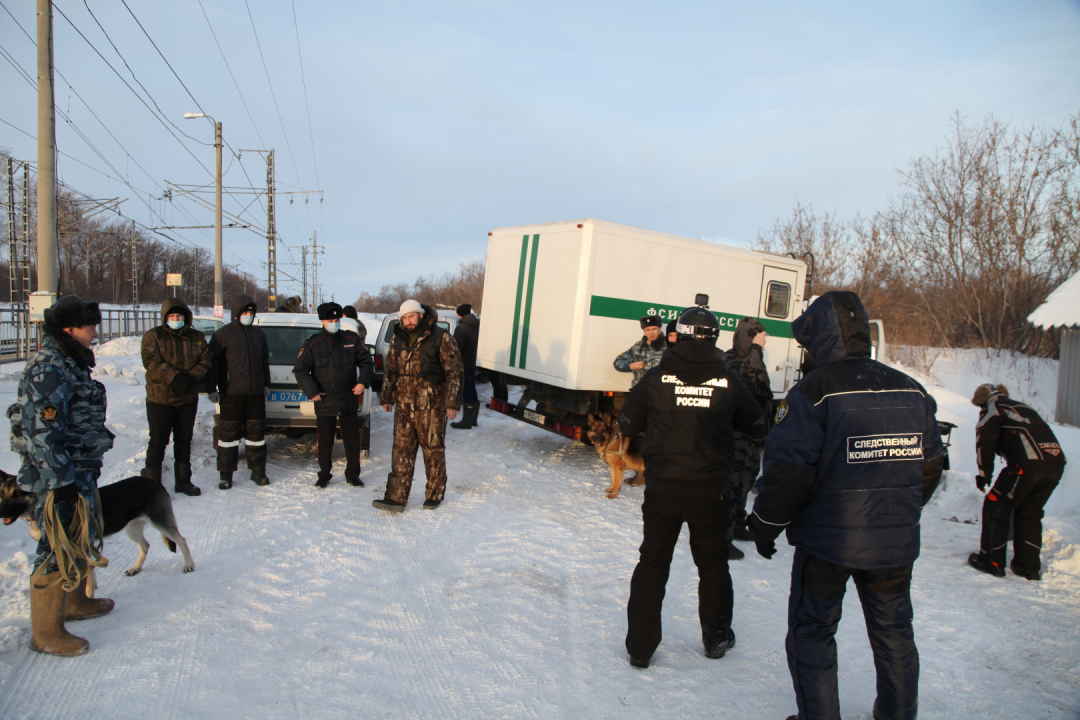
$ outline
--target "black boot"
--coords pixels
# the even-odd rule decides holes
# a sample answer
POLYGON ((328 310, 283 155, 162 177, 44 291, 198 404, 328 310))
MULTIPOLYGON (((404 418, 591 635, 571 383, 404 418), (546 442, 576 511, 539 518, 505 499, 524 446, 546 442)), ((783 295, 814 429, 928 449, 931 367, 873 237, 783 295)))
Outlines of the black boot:
POLYGON ((476 402, 471 404, 471 416, 469 420, 473 428, 478 426, 478 418, 480 407, 480 403, 476 402))
POLYGON ((224 471, 220 473, 220 478, 218 486, 220 490, 226 490, 232 488, 232 472, 224 472, 224 471))
POLYGON ((264 470, 251 470, 251 479, 257 486, 267 486, 270 482, 264 470))
POLYGON ((461 421, 449 424, 456 429, 470 429, 476 425, 475 420, 479 407, 479 403, 468 403, 463 406, 461 421))
POLYGON ((735 646, 736 642, 735 633, 730 627, 711 633, 711 636, 704 639, 705 650, 704 653, 709 659, 718 659, 724 657, 727 651, 735 646))
POLYGON ((146 478, 156 480, 160 485, 161 481, 162 470, 160 466, 159 466, 155 468, 144 467, 140 472, 140 476, 146 478))
POLYGON ((729 556, 729 560, 740 560, 744 558, 745 554, 742 550, 732 543, 729 542, 728 545, 729 556))
POLYGON ((968 564, 975 569, 981 572, 989 574, 996 577, 1005 577, 1005 571, 1004 567, 999 567, 981 553, 973 553, 969 555, 968 564))
POLYGON ((174 467, 174 478, 175 480, 174 491, 191 496, 198 496, 202 493, 200 489, 191 483, 191 467, 190 463, 176 463, 174 467))

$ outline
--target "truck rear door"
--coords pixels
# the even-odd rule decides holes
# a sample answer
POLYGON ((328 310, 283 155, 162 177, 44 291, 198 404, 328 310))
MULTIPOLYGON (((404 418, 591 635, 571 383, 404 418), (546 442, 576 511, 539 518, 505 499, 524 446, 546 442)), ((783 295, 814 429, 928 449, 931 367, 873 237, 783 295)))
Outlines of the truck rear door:
POLYGON ((793 383, 800 353, 799 347, 792 337, 791 323, 794 319, 797 272, 793 270, 764 265, 758 316, 769 335, 764 350, 764 361, 770 376, 770 383, 775 394, 785 394, 793 383))

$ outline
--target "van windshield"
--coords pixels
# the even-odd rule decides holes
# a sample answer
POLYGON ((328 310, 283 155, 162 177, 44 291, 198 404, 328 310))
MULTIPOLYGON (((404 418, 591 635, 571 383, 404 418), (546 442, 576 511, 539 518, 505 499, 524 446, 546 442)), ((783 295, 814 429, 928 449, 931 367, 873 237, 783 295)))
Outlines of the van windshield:
POLYGON ((301 347, 305 340, 320 331, 316 329, 300 327, 276 327, 262 326, 261 328, 265 334, 269 352, 269 362, 273 365, 294 365, 301 347))

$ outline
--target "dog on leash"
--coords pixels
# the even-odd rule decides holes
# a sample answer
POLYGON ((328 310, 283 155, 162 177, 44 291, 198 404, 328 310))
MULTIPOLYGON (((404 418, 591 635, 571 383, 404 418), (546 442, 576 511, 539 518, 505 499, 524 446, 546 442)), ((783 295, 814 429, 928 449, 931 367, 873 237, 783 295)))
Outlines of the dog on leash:
POLYGON ((612 413, 608 415, 588 415, 588 422, 587 436, 594 446, 603 462, 610 468, 611 484, 605 491, 609 500, 617 497, 623 484, 624 470, 634 471, 635 475, 626 483, 631 486, 640 486, 645 484, 645 472, 644 460, 641 454, 641 436, 625 437, 619 428, 616 415, 612 413))
MULTIPOLYGON (((148 523, 161 534, 167 547, 173 553, 179 546, 184 559, 183 572, 188 573, 194 571, 194 564, 186 540, 179 532, 175 518, 171 499, 162 485, 152 478, 131 477, 99 488, 103 523, 103 535, 107 537, 123 530, 139 548, 139 555, 135 563, 125 574, 132 577, 142 570, 150 546, 143 534, 144 527, 148 523)), ((22 516, 30 522, 32 535, 38 540, 41 533, 34 520, 34 511, 39 500, 36 493, 21 491, 15 477, 0 470, 0 516, 4 525, 10 525, 22 516)), ((88 596, 92 592, 88 582, 88 596)))

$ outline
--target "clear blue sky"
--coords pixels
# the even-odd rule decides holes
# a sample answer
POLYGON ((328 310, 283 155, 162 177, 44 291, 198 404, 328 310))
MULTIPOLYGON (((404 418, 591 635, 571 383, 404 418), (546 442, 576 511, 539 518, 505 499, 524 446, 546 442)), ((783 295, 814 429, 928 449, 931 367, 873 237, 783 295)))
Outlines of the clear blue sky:
MULTIPOLYGON (((897 170, 944 143, 954 112, 976 123, 990 114, 1010 124, 1055 127, 1080 108, 1080 1, 879 2, 324 2, 244 0, 98 0, 89 3, 103 31, 81 1, 61 0, 55 19, 56 102, 71 120, 58 119, 58 148, 95 170, 61 156, 61 179, 94 197, 129 196, 123 212, 147 226, 212 224, 212 213, 189 202, 159 200, 166 182, 212 183, 213 129, 208 121, 181 119, 199 108, 223 122, 226 142, 234 149, 275 148, 279 190, 322 189, 325 202, 279 199, 280 270, 299 276, 300 248, 315 230, 326 250, 319 273, 327 295, 348 303, 362 291, 449 270, 485 254, 487 234, 494 227, 589 217, 744 246, 799 202, 846 217, 882 209, 898 188, 897 170), (82 33, 157 113, 148 109, 71 26, 82 33), (150 38, 180 77, 172 75, 150 38)), ((0 57, 0 144, 21 159, 36 157, 36 134, 36 91, 0 57)), ((35 0, 0 0, 0 48, 34 77, 35 48, 11 16, 35 38, 35 0)), ((227 230, 225 263, 264 277, 265 241, 245 230, 227 230)), ((228 187, 265 183, 265 165, 256 153, 243 153, 241 161, 226 159, 228 187)), ((175 233, 211 250, 212 230, 175 233)), ((299 293, 299 285, 279 275, 280 294, 299 293)), ((226 198, 226 210, 237 211, 254 197, 226 198)), ((247 211, 264 223, 261 200, 247 211)))

